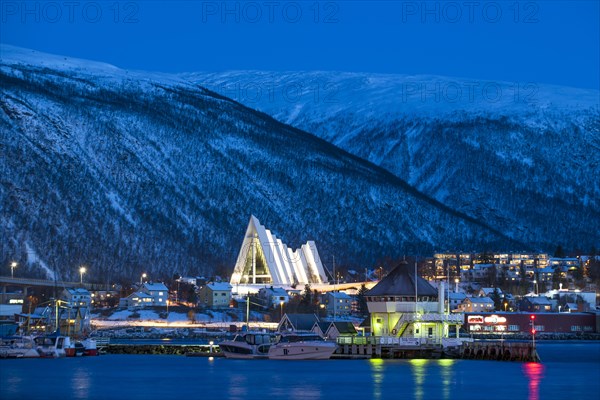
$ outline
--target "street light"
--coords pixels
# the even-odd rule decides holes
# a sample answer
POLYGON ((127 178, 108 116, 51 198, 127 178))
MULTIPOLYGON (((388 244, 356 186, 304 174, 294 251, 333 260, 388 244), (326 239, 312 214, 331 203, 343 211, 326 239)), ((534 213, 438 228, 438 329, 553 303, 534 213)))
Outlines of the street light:
POLYGON ((145 274, 144 272, 141 276, 140 280, 140 284, 143 284, 143 278, 144 280, 147 276, 146 272, 145 274))
POLYGON ((14 278, 14 268, 16 268, 18 264, 16 263, 18 262, 12 262, 11 265, 11 278, 14 278))
POLYGON ((457 294, 458 290, 458 287, 459 279, 457 278, 454 279, 455 285, 455 291, 457 294))
POLYGON ((82 266, 82 267, 79 268, 80 278, 80 282, 82 285, 83 281, 83 275, 86 271, 86 268, 82 266))
POLYGON ((537 280, 535 280, 533 281, 534 285, 534 291, 537 296, 538 293, 537 284, 537 280))
POLYGON ((282 319, 283 311, 283 309, 284 301, 280 301, 280 320, 282 319))

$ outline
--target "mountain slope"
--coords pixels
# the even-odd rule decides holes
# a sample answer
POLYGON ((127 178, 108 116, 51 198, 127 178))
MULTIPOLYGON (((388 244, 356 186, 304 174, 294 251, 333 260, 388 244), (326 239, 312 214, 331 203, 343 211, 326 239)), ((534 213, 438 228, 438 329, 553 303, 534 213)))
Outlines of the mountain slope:
POLYGON ((426 194, 449 206, 493 227, 515 239, 552 252, 559 243, 567 248, 588 250, 600 244, 600 121, 599 91, 543 85, 469 80, 443 77, 352 73, 233 71, 232 72, 186 74, 185 78, 227 95, 249 106, 265 112, 279 120, 310 132, 358 156, 381 166, 426 194))
POLYGON ((78 279, 78 266, 86 263, 91 279, 137 278, 140 274, 211 273, 220 265, 231 272, 250 214, 254 214, 270 229, 294 248, 307 239, 315 239, 325 263, 334 255, 341 261, 356 265, 370 265, 378 258, 408 253, 424 253, 440 248, 497 248, 516 245, 513 241, 425 196, 390 173, 305 132, 283 124, 231 100, 172 76, 119 70, 115 67, 2 46, 0 68, 0 144, 1 198, 0 226, 2 263, 15 258, 22 262, 34 253, 63 279, 78 279))

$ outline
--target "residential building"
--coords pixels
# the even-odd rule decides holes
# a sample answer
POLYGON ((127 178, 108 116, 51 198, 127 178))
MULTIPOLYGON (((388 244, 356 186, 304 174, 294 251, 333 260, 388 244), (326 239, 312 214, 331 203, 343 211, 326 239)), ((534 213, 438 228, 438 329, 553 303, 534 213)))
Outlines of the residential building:
POLYGON ((353 323, 345 321, 332 321, 328 326, 325 332, 325 337, 329 339, 336 339, 341 336, 349 337, 356 336, 357 332, 353 324, 353 323))
POLYGON ((324 301, 328 315, 337 316, 346 316, 350 314, 352 310, 352 297, 347 294, 343 292, 327 292, 324 296, 324 301))
POLYGON ((92 298, 90 292, 83 288, 65 288, 62 293, 62 298, 67 302, 70 307, 90 307, 92 298))
POLYGON ((232 286, 228 283, 224 282, 213 282, 203 286, 199 289, 198 300, 199 305, 211 309, 218 309, 229 308, 231 297, 232 286))
POLYGON ((315 314, 291 314, 285 313, 280 322, 277 329, 278 332, 309 332, 313 331, 315 324, 320 322, 319 317, 315 314))
POLYGON ((282 303, 285 304, 289 301, 289 296, 287 292, 282 288, 275 288, 271 286, 267 288, 261 288, 259 291, 258 296, 261 300, 263 304, 268 305, 269 308, 275 308, 280 307, 282 303))
POLYGON ((458 307, 459 312, 490 312, 494 310, 494 302, 491 298, 487 297, 466 297, 458 307))
POLYGON ((143 292, 139 291, 135 292, 128 296, 119 300, 119 306, 123 308, 141 308, 154 305, 152 296, 143 292))
POLYGON ((448 297, 449 307, 451 311, 456 310, 460 307, 459 306, 464 300, 467 297, 465 293, 459 292, 450 292, 449 294, 448 292, 448 297))
POLYGON ((547 297, 543 296, 524 296, 519 304, 519 308, 521 311, 532 312, 552 312, 552 303, 547 297))
POLYGON ((159 283, 147 282, 142 285, 140 292, 144 293, 152 297, 152 306, 166 306, 168 297, 168 289, 163 283, 159 283))

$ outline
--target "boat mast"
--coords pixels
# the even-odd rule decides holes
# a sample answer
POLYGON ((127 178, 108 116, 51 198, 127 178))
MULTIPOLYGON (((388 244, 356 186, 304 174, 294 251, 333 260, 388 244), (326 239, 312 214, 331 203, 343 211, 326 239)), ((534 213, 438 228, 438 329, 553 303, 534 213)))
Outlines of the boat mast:
POLYGON ((58 302, 56 298, 54 299, 55 305, 55 327, 57 333, 59 330, 59 324, 58 307, 58 302))
POLYGON ((246 331, 249 332, 249 320, 250 302, 250 295, 248 292, 246 300, 247 304, 246 311, 246 331))
POLYGON ((336 295, 335 295, 337 287, 336 282, 335 263, 335 257, 333 254, 332 258, 332 262, 333 266, 332 265, 334 277, 334 287, 333 296, 334 310, 334 314, 333 319, 335 322, 336 318, 336 310, 337 302, 336 295))
POLYGON ((415 314, 417 313, 418 305, 418 290, 417 271, 417 258, 415 257, 414 273, 415 297, 415 314))

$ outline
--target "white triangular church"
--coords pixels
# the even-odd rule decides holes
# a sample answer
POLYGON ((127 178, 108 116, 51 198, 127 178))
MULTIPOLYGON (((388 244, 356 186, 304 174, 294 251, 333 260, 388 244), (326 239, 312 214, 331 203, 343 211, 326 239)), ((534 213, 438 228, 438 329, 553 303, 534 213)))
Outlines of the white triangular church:
POLYGON ((261 224, 257 218, 252 214, 244 239, 230 282, 232 285, 247 284, 266 284, 283 286, 311 284, 318 284, 328 282, 314 241, 309 241, 298 249, 293 251, 261 224))

